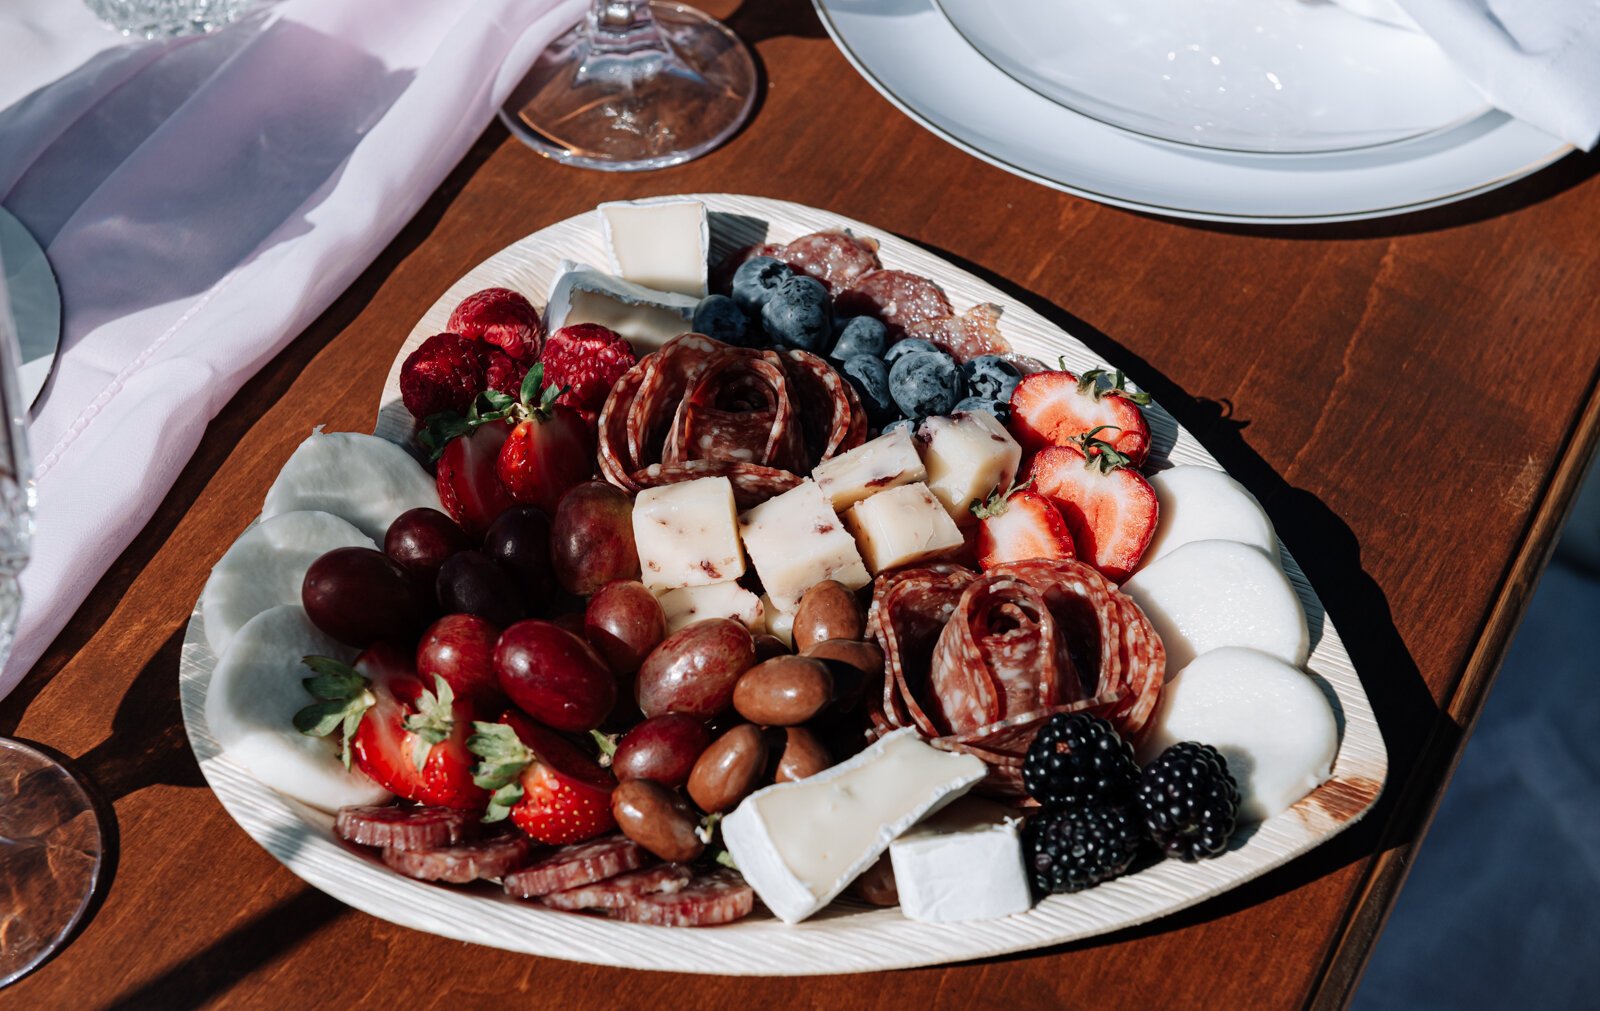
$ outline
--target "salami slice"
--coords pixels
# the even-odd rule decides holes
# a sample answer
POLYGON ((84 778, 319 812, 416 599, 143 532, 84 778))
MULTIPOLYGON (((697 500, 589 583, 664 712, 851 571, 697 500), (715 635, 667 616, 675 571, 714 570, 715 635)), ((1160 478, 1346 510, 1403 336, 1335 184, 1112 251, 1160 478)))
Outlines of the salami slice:
POLYGON ((881 269, 863 274, 837 297, 835 311, 839 316, 868 315, 881 319, 892 331, 900 332, 922 321, 951 316, 954 310, 943 290, 930 279, 904 271, 881 269))
POLYGON ((507 893, 520 898, 534 898, 600 881, 640 868, 652 859, 645 850, 618 832, 598 839, 565 847, 529 866, 505 877, 504 884, 507 893))
POLYGON ((656 866, 623 874, 594 883, 541 896, 540 901, 549 907, 571 911, 593 909, 614 909, 638 895, 675 892, 682 889, 692 878, 692 871, 682 864, 662 864, 656 866))
POLYGON ((793 240, 773 255, 787 263, 793 269, 810 275, 834 290, 845 288, 862 275, 882 267, 877 255, 878 244, 875 240, 855 236, 846 230, 832 229, 812 233, 793 240))
POLYGON ((410 807, 386 805, 342 808, 337 814, 334 829, 339 838, 361 845, 399 850, 432 849, 452 845, 469 836, 476 825, 468 812, 444 807, 410 807))
POLYGON ((921 734, 931 738, 941 735, 923 704, 929 697, 929 671, 941 630, 954 613, 963 592, 975 574, 953 565, 902 570, 878 577, 868 615, 867 633, 877 639, 886 657, 883 716, 888 729, 915 725, 921 734))
POLYGON ((382 854, 385 864, 400 873, 416 879, 461 884, 483 879, 501 878, 525 863, 533 847, 531 839, 519 832, 512 831, 436 849, 413 850, 385 849, 382 854))
POLYGON ((737 872, 729 869, 720 869, 696 878, 677 891, 648 893, 629 896, 611 911, 616 918, 635 923, 663 926, 710 926, 733 922, 749 914, 754 909, 754 892, 737 872))
POLYGON ((999 322, 1002 310, 1000 306, 989 303, 979 303, 960 315, 949 315, 927 319, 905 326, 905 337, 927 340, 943 348, 960 361, 965 362, 984 355, 998 355, 1010 352, 1010 346, 1000 331, 999 322))

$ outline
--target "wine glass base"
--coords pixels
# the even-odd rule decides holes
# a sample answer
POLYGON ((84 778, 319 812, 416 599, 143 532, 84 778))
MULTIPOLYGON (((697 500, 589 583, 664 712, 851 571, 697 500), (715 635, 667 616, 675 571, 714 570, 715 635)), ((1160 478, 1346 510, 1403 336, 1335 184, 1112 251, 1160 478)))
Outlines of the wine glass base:
POLYGON ((90 904, 102 864, 104 840, 95 806, 78 781, 55 760, 19 741, 0 739, 0 988, 20 978, 44 961, 68 938, 90 904))
POLYGON ((754 59, 745 44, 721 22, 691 7, 654 0, 650 5, 664 46, 625 53, 604 52, 590 45, 589 22, 583 21, 552 43, 541 55, 501 109, 500 116, 514 135, 541 154, 563 163, 608 171, 640 171, 681 164, 708 152, 727 140, 749 118, 758 88, 754 59))

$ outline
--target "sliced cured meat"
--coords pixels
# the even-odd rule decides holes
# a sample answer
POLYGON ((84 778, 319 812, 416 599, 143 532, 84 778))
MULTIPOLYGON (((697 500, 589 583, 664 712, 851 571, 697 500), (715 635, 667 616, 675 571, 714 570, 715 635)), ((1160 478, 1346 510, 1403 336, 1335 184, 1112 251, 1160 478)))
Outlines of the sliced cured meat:
POLYGON ((520 832, 505 832, 496 835, 439 848, 415 850, 384 849, 383 860, 386 865, 400 873, 420 880, 462 884, 485 879, 502 878, 525 863, 534 845, 531 839, 520 832))
POLYGON ((638 895, 675 892, 682 889, 692 878, 692 870, 681 864, 663 864, 623 874, 591 884, 552 893, 541 897, 540 901, 550 907, 570 911, 592 909, 614 909, 638 895))
POLYGON ((600 881, 640 868, 652 859, 645 849, 617 833, 594 840, 565 847, 504 879, 505 891, 520 898, 534 898, 600 881))
POLYGON ((951 618, 965 588, 975 577, 973 573, 954 564, 903 570, 877 577, 868 614, 867 635, 876 638, 884 652, 886 663, 881 730, 915 726, 923 736, 934 738, 941 734, 919 700, 927 698, 928 676, 941 630, 951 618))
POLYGON ((867 429, 867 418, 854 387, 823 360, 807 352, 791 349, 785 353, 784 364, 790 383, 791 394, 797 404, 807 458, 819 462, 848 451, 864 443, 867 429))
POLYGON ((965 362, 981 356, 1007 354, 1011 348, 998 327, 1002 308, 992 303, 979 303, 960 315, 949 315, 927 319, 908 325, 905 329, 905 337, 927 340, 943 348, 960 361, 965 362))
POLYGON ((831 289, 846 288, 863 274, 882 268, 877 255, 878 244, 876 240, 855 236, 846 230, 830 229, 809 234, 793 240, 773 255, 794 269, 812 276, 831 289))
POLYGON ((616 918, 635 923, 663 926, 710 926, 733 922, 749 914, 754 908, 754 892, 737 871, 720 869, 695 879, 676 891, 647 893, 629 896, 611 911, 616 918))
POLYGON ((356 844, 402 851, 440 848, 456 844, 471 835, 475 825, 467 811, 437 806, 417 807, 386 805, 382 806, 353 806, 340 809, 335 820, 335 832, 341 838, 356 844))
POLYGON ((878 318, 896 332, 902 332, 911 326, 924 321, 953 315, 953 307, 942 289, 931 280, 905 271, 881 269, 868 272, 858 278, 837 297, 835 309, 838 316, 867 315, 878 318))
POLYGON ((784 248, 781 244, 762 243, 743 246, 728 254, 711 269, 708 280, 711 293, 730 294, 733 276, 741 264, 756 256, 769 256, 780 259, 784 248))

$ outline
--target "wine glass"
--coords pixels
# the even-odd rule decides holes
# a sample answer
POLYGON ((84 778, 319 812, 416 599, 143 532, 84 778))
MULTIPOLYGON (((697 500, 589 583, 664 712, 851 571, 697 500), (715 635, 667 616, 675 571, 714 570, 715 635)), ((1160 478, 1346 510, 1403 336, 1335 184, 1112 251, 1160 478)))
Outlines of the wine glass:
POLYGON ((515 135, 546 156, 566 163, 610 171, 644 170, 680 164, 715 148, 735 132, 750 115, 757 89, 755 65, 748 47, 721 22, 693 8, 660 0, 596 0, 583 19, 544 50, 503 107, 500 116, 515 135))
MULTIPOLYGON (((93 896, 103 856, 103 837, 96 807, 73 775, 50 755, 22 741, 0 737, 0 987, 18 979, 49 957, 68 938, 93 896)), ((18 337, 10 310, 4 271, 0 268, 0 662, 11 652, 21 599, 17 576, 29 558, 33 529, 34 484, 23 424, 28 403, 21 396, 18 376, 20 365, 18 337)))
POLYGON ((104 24, 126 36, 137 36, 149 39, 206 33, 231 23, 243 15, 256 0, 84 0, 85 4, 104 24))

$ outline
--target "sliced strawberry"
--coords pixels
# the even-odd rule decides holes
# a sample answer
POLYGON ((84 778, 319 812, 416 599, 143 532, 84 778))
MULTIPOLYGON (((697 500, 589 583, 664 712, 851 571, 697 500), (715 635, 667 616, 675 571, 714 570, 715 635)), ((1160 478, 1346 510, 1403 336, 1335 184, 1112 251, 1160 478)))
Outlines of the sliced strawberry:
POLYGON ((446 329, 465 337, 498 347, 513 358, 524 361, 538 359, 543 335, 543 325, 539 313, 524 296, 508 288, 488 288, 469 295, 451 313, 446 329))
POLYGON ((382 642, 363 652, 352 666, 327 657, 307 657, 305 662, 315 675, 304 682, 317 701, 296 714, 294 723, 301 732, 318 737, 340 732, 346 766, 352 762, 380 785, 401 797, 427 805, 467 809, 481 808, 489 797, 473 780, 473 756, 466 748, 474 713, 467 700, 456 700, 448 684, 440 677, 431 692, 417 677, 405 652, 382 642))
POLYGON ((616 784, 613 776, 566 739, 515 710, 508 710, 497 723, 477 722, 468 746, 480 759, 476 783, 493 792, 484 820, 491 823, 508 817, 532 838, 554 846, 590 840, 617 827, 610 810, 610 795, 616 784))
POLYGON ((471 537, 481 538, 491 523, 503 512, 516 504, 497 477, 497 463, 504 445, 511 432, 511 427, 502 421, 495 420, 481 425, 453 438, 445 444, 437 460, 436 485, 442 505, 471 537))
POLYGON ((1065 446, 1096 428, 1113 433, 1104 439, 1136 466, 1142 465, 1149 453, 1150 434, 1140 406, 1150 403, 1148 394, 1125 390, 1121 371, 1110 374, 1096 368, 1077 376, 1066 370, 1036 373, 1022 378, 1011 395, 1011 430, 1028 452, 1055 446, 1065 446), (1108 387, 1101 387, 1102 378, 1110 382, 1108 387))
POLYGON ((1153 537, 1158 515, 1157 497, 1146 479, 1128 464, 1127 458, 1094 438, 1085 438, 1088 451, 1073 444, 1043 449, 1033 458, 1028 476, 1032 489, 1052 501, 1065 519, 1079 557, 1119 584, 1133 573, 1153 537))
POLYGON ((499 451, 496 467, 499 482, 516 503, 536 505, 548 515, 554 515, 558 501, 570 489, 588 479, 593 471, 595 457, 588 426, 575 410, 556 402, 560 391, 554 386, 541 387, 544 365, 535 363, 526 376, 519 401, 512 409, 511 417, 517 424, 499 451))
POLYGON ((1075 557, 1074 545, 1065 520, 1050 499, 1017 485, 1007 492, 997 492, 985 503, 974 506, 973 511, 980 520, 977 543, 978 561, 985 570, 1000 564, 1031 559, 1071 559, 1075 557))

